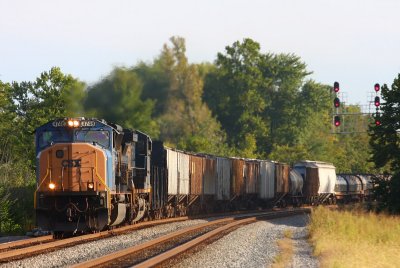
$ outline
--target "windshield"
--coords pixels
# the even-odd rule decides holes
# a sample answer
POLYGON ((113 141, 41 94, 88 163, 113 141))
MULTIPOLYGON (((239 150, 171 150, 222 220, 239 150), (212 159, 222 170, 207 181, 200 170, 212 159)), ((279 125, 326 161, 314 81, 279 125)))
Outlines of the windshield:
POLYGON ((71 142, 72 140, 70 133, 65 131, 57 130, 54 130, 50 131, 44 131, 40 133, 39 132, 38 141, 39 148, 43 148, 49 146, 54 143, 65 142, 71 142))
POLYGON ((102 130, 76 130, 75 135, 75 141, 88 142, 92 143, 93 142, 94 142, 104 147, 109 147, 110 138, 109 133, 108 131, 102 130))

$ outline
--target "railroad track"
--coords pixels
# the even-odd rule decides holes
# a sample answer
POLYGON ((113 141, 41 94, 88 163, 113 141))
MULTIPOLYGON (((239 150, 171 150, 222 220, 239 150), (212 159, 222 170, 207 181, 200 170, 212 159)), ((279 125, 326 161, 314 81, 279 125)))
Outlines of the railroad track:
POLYGON ((139 267, 149 267, 158 266, 176 257, 201 244, 208 243, 212 240, 215 240, 229 232, 234 230, 244 225, 255 222, 262 219, 269 219, 289 216, 306 213, 310 213, 311 209, 303 208, 280 211, 274 211, 250 214, 242 216, 228 217, 208 222, 185 228, 138 245, 134 246, 103 256, 99 258, 87 261, 73 266, 74 268, 87 267, 128 267, 132 266, 139 267))
POLYGON ((48 236, 43 236, 39 237, 26 239, 9 242, 1 243, 0 246, 0 253, 3 252, 8 251, 13 249, 22 248, 39 244, 46 243, 50 242, 54 240, 52 235, 46 235, 48 236))
POLYGON ((95 240, 126 233, 135 230, 151 227, 157 225, 188 220, 188 217, 180 217, 178 218, 172 218, 138 223, 138 224, 121 227, 113 230, 106 231, 74 237, 58 240, 54 240, 52 236, 47 236, 5 243, 0 244, 0 264, 11 261, 25 258, 37 255, 42 253, 49 252, 62 248, 73 246, 95 240))

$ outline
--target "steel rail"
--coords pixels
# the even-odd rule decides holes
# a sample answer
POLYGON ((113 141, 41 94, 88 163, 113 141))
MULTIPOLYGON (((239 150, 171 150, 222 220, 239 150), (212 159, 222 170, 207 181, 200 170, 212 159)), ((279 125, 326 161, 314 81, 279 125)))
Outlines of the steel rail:
POLYGON ((32 246, 0 252, 0 263, 10 260, 20 259, 27 255, 38 254, 42 252, 72 245, 79 244, 89 241, 108 237, 124 233, 138 229, 162 224, 175 222, 188 220, 188 217, 180 217, 178 218, 172 218, 138 223, 138 224, 121 227, 113 230, 106 231, 90 234, 69 238, 32 246))
POLYGON ((34 244, 46 242, 53 240, 53 236, 51 235, 46 235, 48 236, 44 236, 38 237, 25 239, 14 241, 0 243, 0 250, 7 250, 12 248, 24 246, 34 244))
MULTIPOLYGON (((215 220, 205 223, 199 224, 176 231, 171 233, 146 242, 115 252, 105 255, 101 257, 83 262, 71 267, 77 268, 88 267, 94 267, 105 264, 110 263, 114 261, 145 250, 151 247, 170 241, 170 240, 194 231, 208 227, 213 225, 222 224, 228 224, 233 221, 241 219, 240 225, 245 223, 243 222, 250 221, 248 222, 255 221, 259 218, 272 218, 309 212, 311 210, 305 209, 296 209, 298 210, 284 211, 276 211, 259 213, 259 214, 254 213, 250 215, 246 215, 231 217, 215 220)), ((228 225, 224 225, 227 229, 232 228, 232 226, 226 227, 228 225)))

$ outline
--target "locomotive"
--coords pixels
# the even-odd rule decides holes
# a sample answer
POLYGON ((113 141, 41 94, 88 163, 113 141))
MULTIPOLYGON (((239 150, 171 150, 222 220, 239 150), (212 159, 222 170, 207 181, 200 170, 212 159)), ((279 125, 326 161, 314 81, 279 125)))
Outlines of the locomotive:
POLYGON ((36 163, 37 188, 35 192, 34 204, 38 226, 44 229, 53 231, 55 236, 61 236, 65 234, 99 230, 119 225, 125 222, 134 222, 142 219, 148 210, 151 190, 150 175, 150 164, 152 141, 150 137, 144 133, 137 130, 123 129, 120 125, 110 124, 103 120, 80 118, 61 118, 49 122, 39 127, 35 131, 36 163))
POLYGON ((298 206, 305 204, 315 205, 340 201, 363 200, 371 194, 372 184, 370 175, 336 175, 335 166, 329 163, 314 161, 299 161, 291 168, 287 164, 269 160, 223 157, 198 153, 192 153, 169 148, 159 141, 154 141, 146 134, 137 130, 125 129, 118 125, 108 123, 104 120, 79 117, 81 118, 62 118, 51 121, 37 128, 35 132, 37 171, 37 188, 34 201, 37 223, 40 228, 51 231, 56 238, 79 233, 98 231, 125 224, 132 224, 145 218, 154 219, 220 211, 239 210, 291 205, 298 206))

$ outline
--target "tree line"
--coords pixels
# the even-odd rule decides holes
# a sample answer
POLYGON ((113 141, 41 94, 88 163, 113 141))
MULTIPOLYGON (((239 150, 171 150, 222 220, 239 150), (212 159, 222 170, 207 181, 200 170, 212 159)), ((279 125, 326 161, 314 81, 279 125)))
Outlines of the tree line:
POLYGON ((307 159, 331 162, 336 166, 338 172, 350 172, 371 173, 376 171, 371 159, 371 146, 368 135, 332 135, 332 104, 331 85, 325 85, 309 78, 311 72, 301 58, 293 54, 262 53, 259 43, 251 39, 234 42, 219 53, 213 63, 190 63, 187 57, 184 38, 173 36, 162 48, 160 53, 150 62, 139 62, 127 67, 115 67, 108 75, 89 85, 55 67, 40 74, 36 81, 12 82, 0 82, 0 233, 21 231, 33 226, 33 192, 35 188, 35 162, 33 132, 35 128, 55 118, 80 116, 101 118, 128 128, 138 129, 149 134, 155 140, 162 140, 169 146, 185 150, 219 155, 269 159, 292 163, 298 160, 307 159))

